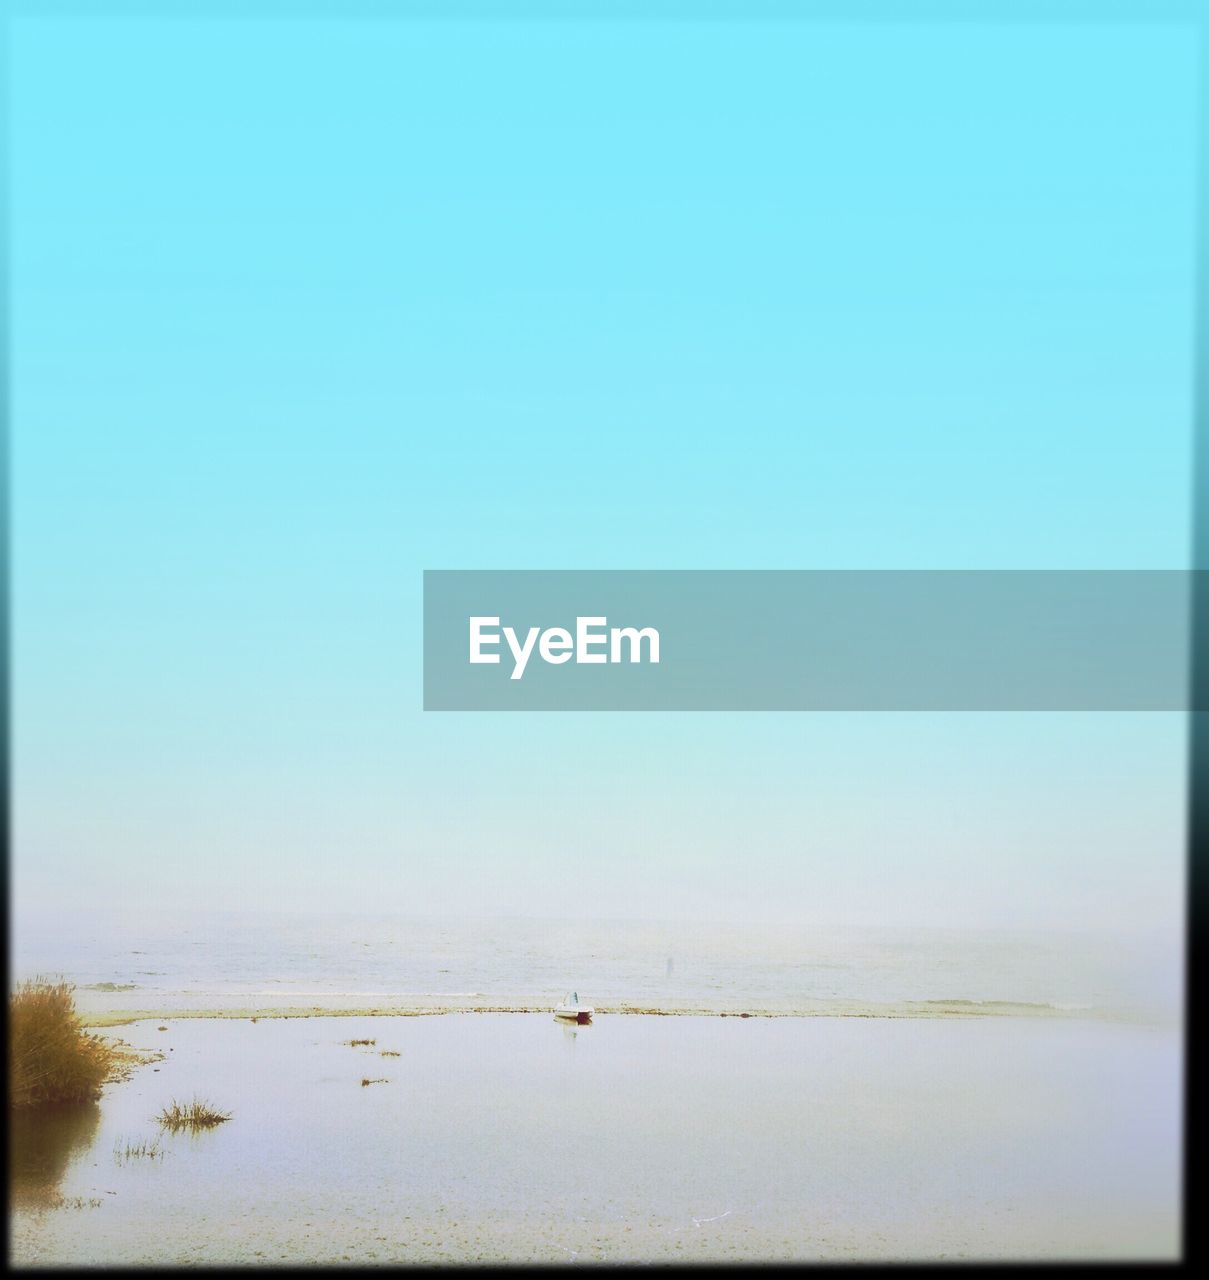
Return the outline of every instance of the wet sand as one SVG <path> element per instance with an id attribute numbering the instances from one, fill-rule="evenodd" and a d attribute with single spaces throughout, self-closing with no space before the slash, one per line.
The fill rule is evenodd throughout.
<path id="1" fill-rule="evenodd" d="M 138 1263 L 1017 1258 L 1175 1258 L 1178 1246 L 1180 1044 L 1178 1030 L 1061 1018 L 839 1018 L 599 1017 L 591 1027 L 563 1027 L 544 1014 L 389 1017 L 197 1018 L 133 1023 L 119 1033 L 134 1049 L 164 1053 L 109 1088 L 99 1105 L 22 1121 L 15 1131 L 11 1260 L 19 1264 Z M 160 1134 L 154 1118 L 164 1103 L 198 1093 L 233 1114 L 229 1122 L 202 1134 L 163 1135 L 158 1157 L 122 1157 L 125 1147 Z"/>
<path id="2" fill-rule="evenodd" d="M 144 1021 L 243 1019 L 287 1019 L 325 1017 L 421 1017 L 462 1014 L 549 1014 L 551 1005 L 503 1001 L 487 1003 L 466 1001 L 452 1003 L 439 997 L 360 997 L 354 1004 L 347 994 L 317 1005 L 263 1005 L 252 999 L 225 996 L 223 1006 L 139 1008 L 92 1007 L 88 993 L 77 995 L 85 1024 L 92 1029 L 116 1028 Z M 1087 1018 L 1085 1011 L 1032 1003 L 953 999 L 885 1003 L 821 1002 L 737 1010 L 682 1004 L 639 1005 L 624 1003 L 593 1005 L 599 1015 L 666 1017 L 770 1018 L 983 1018 L 988 1017 Z M 1099 1020 L 1155 1023 L 1164 1020 L 1150 1012 L 1122 1010 L 1095 1014 Z M 113 1005 L 110 995 L 105 1004 Z"/>

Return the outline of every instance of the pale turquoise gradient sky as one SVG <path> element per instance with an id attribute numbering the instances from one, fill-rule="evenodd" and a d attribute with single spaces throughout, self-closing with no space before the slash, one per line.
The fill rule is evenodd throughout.
<path id="1" fill-rule="evenodd" d="M 420 707 L 420 572 L 425 568 L 1176 568 L 1188 564 L 1195 45 L 1187 29 L 680 22 L 20 21 L 12 43 L 15 888 L 17 909 L 50 901 L 546 914 L 583 890 L 599 915 L 1011 925 L 1170 925 L 1182 904 L 1184 723 L 1177 716 L 423 715 Z"/>

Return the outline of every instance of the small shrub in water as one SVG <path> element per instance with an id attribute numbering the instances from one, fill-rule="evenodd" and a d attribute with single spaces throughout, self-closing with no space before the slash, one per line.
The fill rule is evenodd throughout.
<path id="1" fill-rule="evenodd" d="M 124 1141 L 120 1139 L 115 1141 L 114 1150 L 115 1163 L 120 1165 L 134 1159 L 145 1158 L 154 1160 L 162 1158 L 163 1154 L 160 1137 L 153 1139 L 144 1139 L 137 1141 Z"/>
<path id="2" fill-rule="evenodd" d="M 158 1118 L 160 1125 L 171 1132 L 186 1130 L 193 1132 L 214 1127 L 230 1119 L 232 1114 L 221 1112 L 205 1100 L 195 1098 L 190 1102 L 182 1104 L 174 1099 L 170 1105 L 162 1110 Z"/>

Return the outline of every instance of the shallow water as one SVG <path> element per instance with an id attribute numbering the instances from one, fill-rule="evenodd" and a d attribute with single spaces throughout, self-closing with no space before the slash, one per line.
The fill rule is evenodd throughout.
<path id="1" fill-rule="evenodd" d="M 15 922 L 14 970 L 17 977 L 59 972 L 78 986 L 77 1002 L 86 1012 L 318 1006 L 331 1009 L 548 1008 L 572 986 L 599 1008 L 639 1007 L 673 1011 L 892 1012 L 940 1002 L 992 1003 L 997 1013 L 1032 1009 L 1172 1019 L 1179 1009 L 1183 943 L 1176 935 L 1141 938 L 1053 932 L 984 932 L 954 929 L 843 929 L 568 920 L 407 920 L 396 917 L 302 916 L 228 912 L 130 919 L 100 912 L 76 920 L 22 915 Z"/>
<path id="2" fill-rule="evenodd" d="M 547 1016 L 471 1014 L 445 1017 L 213 1021 L 137 1024 L 121 1032 L 136 1047 L 163 1049 L 166 1059 L 109 1088 L 99 1107 L 27 1123 L 15 1134 L 12 1257 L 18 1263 L 147 1262 L 742 1259 L 1175 1257 L 1178 1239 L 1180 1046 L 1176 1031 L 1147 1026 L 1038 1019 L 934 1020 L 599 1017 L 590 1027 L 562 1027 Z M 165 1136 L 161 1159 L 115 1157 L 115 1147 L 154 1136 L 159 1107 L 196 1091 L 234 1114 L 229 1122 L 205 1134 Z"/>

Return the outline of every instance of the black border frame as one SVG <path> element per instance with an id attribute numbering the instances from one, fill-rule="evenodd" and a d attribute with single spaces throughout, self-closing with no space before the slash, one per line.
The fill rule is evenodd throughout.
<path id="1" fill-rule="evenodd" d="M 1191 570 L 1209 570 L 1209 0 L 494 0 L 49 0 L 0 0 L 0 330 L 0 492 L 3 496 L 3 522 L 0 533 L 0 767 L 4 768 L 0 810 L 4 844 L 3 891 L 8 904 L 11 825 L 11 425 L 11 282 L 9 202 L 11 190 L 9 108 L 12 24 L 23 19 L 257 19 L 358 20 L 457 19 L 504 22 L 514 18 L 572 21 L 582 20 L 789 21 L 860 24 L 913 23 L 1170 26 L 1187 27 L 1198 45 L 1198 75 L 1192 428 L 1193 444 Z M 996 1268 L 1045 1265 L 1078 1270 L 1090 1267 L 1182 1267 L 1203 1257 L 1191 1194 L 1207 1109 L 1193 1085 L 1205 1059 L 1196 1046 L 1197 1013 L 1205 1004 L 1205 931 L 1199 926 L 1209 912 L 1209 711 L 1191 711 L 1188 718 L 1188 782 L 1184 1047 L 1184 1120 L 1181 1259 L 1171 1263 L 962 1262 L 948 1265 Z M 1192 573 L 1191 707 L 1209 708 L 1209 573 Z M 911 1269 L 932 1264 L 904 1262 L 895 1264 L 767 1263 L 762 1266 L 840 1270 L 853 1267 Z M 296 1269 L 345 1272 L 368 1268 L 315 1265 Z M 515 1265 L 486 1264 L 484 1269 L 512 1271 Z M 724 1270 L 750 1263 L 714 1264 Z"/>

